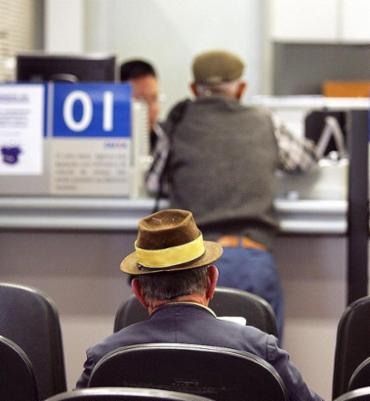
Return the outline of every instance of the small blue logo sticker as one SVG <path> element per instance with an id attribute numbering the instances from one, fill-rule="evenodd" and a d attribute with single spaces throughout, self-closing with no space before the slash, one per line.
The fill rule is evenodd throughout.
<path id="1" fill-rule="evenodd" d="M 1 146 L 1 151 L 2 159 L 4 163 L 14 165 L 12 164 L 17 164 L 19 160 L 19 156 L 22 152 L 21 148 L 18 146 L 3 146 L 2 148 Z"/>

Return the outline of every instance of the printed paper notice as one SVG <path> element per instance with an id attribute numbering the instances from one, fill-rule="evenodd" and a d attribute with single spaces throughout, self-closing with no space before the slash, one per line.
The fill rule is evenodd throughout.
<path id="1" fill-rule="evenodd" d="M 0 175 L 42 175 L 43 153 L 43 133 L 44 99 L 44 85 L 39 85 L 5 84 L 0 86 Z"/>
<path id="2" fill-rule="evenodd" d="M 65 139 L 55 138 L 52 143 L 51 172 L 51 193 L 55 194 L 72 195 L 115 195 L 128 196 L 130 192 L 129 158 L 130 154 L 130 141 L 127 139 L 110 139 L 106 140 L 94 139 Z"/>

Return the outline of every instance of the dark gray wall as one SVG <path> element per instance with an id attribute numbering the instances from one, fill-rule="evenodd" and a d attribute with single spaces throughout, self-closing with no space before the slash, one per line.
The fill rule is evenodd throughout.
<path id="1" fill-rule="evenodd" d="M 324 80 L 370 80 L 370 45 L 350 45 L 328 44 L 291 44 L 275 43 L 273 49 L 274 55 L 273 78 L 273 95 L 321 94 L 321 85 Z"/>
<path id="2" fill-rule="evenodd" d="M 35 26 L 35 50 L 43 50 L 44 48 L 44 25 L 45 15 L 44 17 L 45 1 L 43 0 L 34 0 L 35 12 L 36 17 Z"/>

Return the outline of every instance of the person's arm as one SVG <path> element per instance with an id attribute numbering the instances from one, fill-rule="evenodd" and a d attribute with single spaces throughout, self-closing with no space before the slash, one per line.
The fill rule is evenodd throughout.
<path id="1" fill-rule="evenodd" d="M 267 360 L 276 370 L 284 382 L 287 389 L 288 395 L 290 401 L 324 401 L 321 397 L 311 390 L 304 381 L 301 375 L 297 369 L 292 363 L 289 358 L 289 354 L 284 350 L 278 347 L 277 340 L 274 336 L 270 335 L 269 336 L 266 353 L 267 353 Z"/>
<path id="2" fill-rule="evenodd" d="M 92 371 L 95 365 L 92 358 L 91 357 L 90 358 L 88 352 L 87 354 L 87 358 L 84 364 L 84 369 L 81 375 L 76 384 L 76 389 L 87 388 Z"/>
<path id="3" fill-rule="evenodd" d="M 158 138 L 156 146 L 153 152 L 153 161 L 151 166 L 145 177 L 146 187 L 149 193 L 153 195 L 160 196 L 168 194 L 168 177 L 165 171 L 169 156 L 170 150 L 170 138 L 174 133 L 178 124 L 180 123 L 187 109 L 189 104 L 191 104 L 191 100 L 187 99 L 175 105 L 164 122 L 158 125 L 159 130 L 157 132 Z"/>
<path id="4" fill-rule="evenodd" d="M 272 119 L 274 135 L 278 145 L 279 161 L 279 169 L 289 172 L 301 172 L 308 171 L 317 164 L 318 158 L 316 151 L 314 142 L 305 138 L 298 137 L 289 131 L 282 121 L 276 116 L 272 114 Z"/>
<path id="5" fill-rule="evenodd" d="M 165 186 L 161 180 L 165 177 L 162 177 L 166 165 L 169 152 L 169 140 L 167 135 L 159 124 L 156 128 L 156 133 L 158 137 L 152 156 L 153 156 L 153 160 L 151 166 L 146 174 L 145 179 L 147 191 L 152 195 L 157 195 L 160 190 L 164 193 Z"/>

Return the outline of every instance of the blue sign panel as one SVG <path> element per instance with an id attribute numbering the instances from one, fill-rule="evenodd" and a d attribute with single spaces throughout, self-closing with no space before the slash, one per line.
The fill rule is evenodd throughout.
<path id="1" fill-rule="evenodd" d="M 60 83 L 55 83 L 54 90 L 52 136 L 57 137 L 72 137 L 77 138 L 91 137 L 110 138 L 114 137 L 119 138 L 131 136 L 131 86 L 128 84 L 96 83 L 82 83 L 78 84 Z"/>

